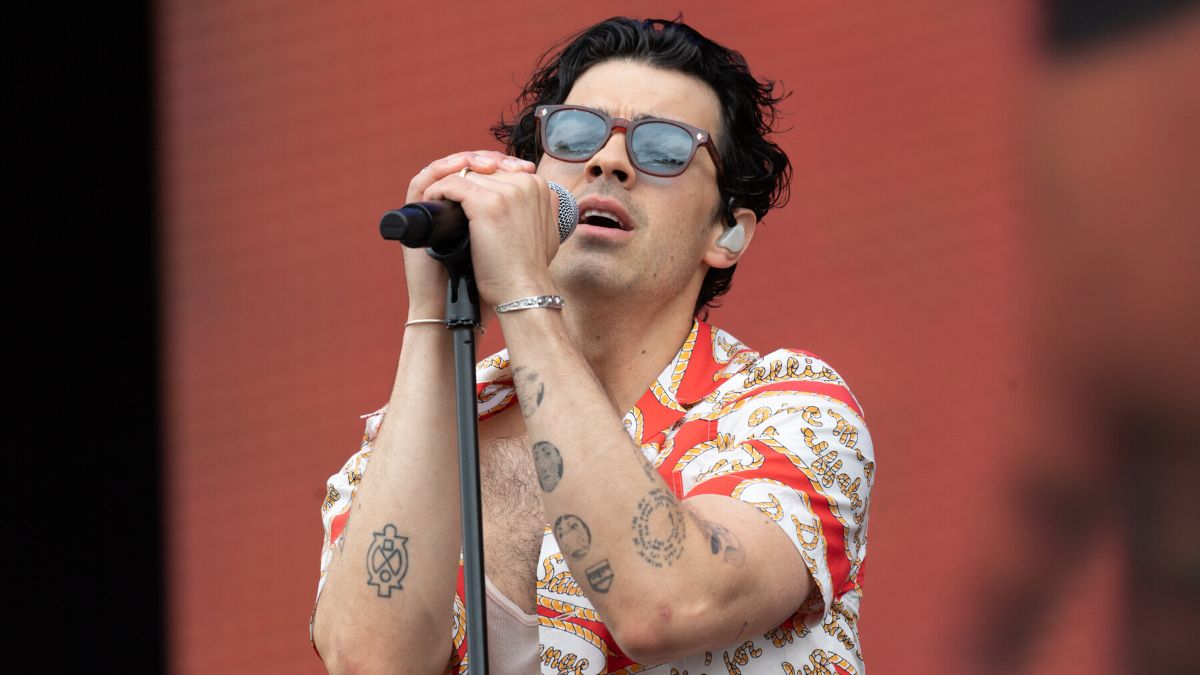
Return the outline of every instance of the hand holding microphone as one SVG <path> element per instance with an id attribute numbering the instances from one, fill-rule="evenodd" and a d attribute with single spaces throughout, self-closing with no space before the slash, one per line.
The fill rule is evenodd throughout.
<path id="1" fill-rule="evenodd" d="M 579 219 L 574 198 L 562 186 L 554 186 L 533 173 L 533 164 L 497 153 L 459 153 L 433 163 L 414 178 L 409 191 L 409 204 L 382 217 L 381 233 L 385 238 L 399 240 L 408 247 L 432 247 L 438 250 L 450 249 L 469 233 L 475 280 L 482 300 L 489 306 L 505 302 L 520 294 L 538 294 L 554 292 L 547 269 L 561 242 L 570 234 Z M 430 258 L 418 250 L 405 249 L 406 271 L 410 286 L 410 319 L 416 311 L 411 308 L 421 298 L 425 314 L 435 309 L 444 290 L 444 273 L 436 276 L 442 281 L 426 285 L 426 273 L 414 280 L 415 268 L 429 269 Z M 425 292 L 414 288 L 414 282 L 425 286 Z M 418 262 L 415 253 L 426 260 Z"/>
<path id="2" fill-rule="evenodd" d="M 387 212 L 380 222 L 381 235 L 386 239 L 400 241 L 404 246 L 414 248 L 430 247 L 437 249 L 453 247 L 469 234 L 467 217 L 461 205 L 448 200 L 412 202 L 399 209 Z M 578 206 L 574 197 L 566 188 L 552 181 L 547 181 L 548 186 L 558 196 L 557 220 L 560 243 L 570 236 L 578 223 Z M 462 169 L 458 175 L 465 177 L 467 169 Z"/>

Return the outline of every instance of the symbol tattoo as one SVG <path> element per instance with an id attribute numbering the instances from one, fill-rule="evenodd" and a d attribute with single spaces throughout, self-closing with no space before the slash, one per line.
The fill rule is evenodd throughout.
<path id="1" fill-rule="evenodd" d="M 393 589 L 403 590 L 401 583 L 408 570 L 408 554 L 406 549 L 407 537 L 399 536 L 394 525 L 389 523 L 379 532 L 373 533 L 373 541 L 367 552 L 368 585 L 377 587 L 378 597 L 390 598 Z"/>
<path id="2" fill-rule="evenodd" d="M 578 561 L 583 559 L 590 550 L 591 540 L 590 530 L 584 521 L 575 515 L 565 514 L 556 519 L 554 526 L 554 533 L 561 550 L 569 555 L 574 560 Z"/>
<path id="3" fill-rule="evenodd" d="M 595 591 L 602 593 L 607 593 L 611 587 L 614 578 L 614 574 L 607 559 L 606 559 L 586 569 L 586 574 L 588 582 Z"/>
<path id="4" fill-rule="evenodd" d="M 641 499 L 632 521 L 632 527 L 635 535 L 633 542 L 639 555 L 645 560 L 656 567 L 669 566 L 681 555 L 686 532 L 683 513 L 672 494 L 664 488 L 654 488 L 647 497 Z"/>
<path id="5" fill-rule="evenodd" d="M 563 475 L 563 462 L 560 452 L 557 447 L 547 441 L 539 441 L 533 444 L 533 454 L 535 469 L 542 491 L 551 492 L 557 487 Z"/>

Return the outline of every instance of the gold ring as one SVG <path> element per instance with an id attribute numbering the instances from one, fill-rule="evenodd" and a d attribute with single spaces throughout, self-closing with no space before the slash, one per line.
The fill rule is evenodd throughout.
<path id="1" fill-rule="evenodd" d="M 465 167 L 456 173 L 460 177 L 464 177 L 472 170 L 468 167 Z"/>

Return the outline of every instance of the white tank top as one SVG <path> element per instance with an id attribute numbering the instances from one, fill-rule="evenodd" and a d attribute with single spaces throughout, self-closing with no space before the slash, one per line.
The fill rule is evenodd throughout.
<path id="1" fill-rule="evenodd" d="M 536 615 L 525 614 L 509 599 L 502 594 L 485 575 L 489 672 L 498 675 L 529 675 L 540 671 L 538 652 L 538 621 Z"/>

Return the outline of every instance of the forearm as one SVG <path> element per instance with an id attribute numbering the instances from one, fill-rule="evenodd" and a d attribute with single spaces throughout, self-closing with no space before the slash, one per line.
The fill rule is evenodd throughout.
<path id="1" fill-rule="evenodd" d="M 365 672 L 440 672 L 449 656 L 449 633 L 460 547 L 460 516 L 451 342 L 445 330 L 436 325 L 419 325 L 406 330 L 393 391 L 367 467 L 357 488 L 341 546 L 335 549 L 313 626 L 318 648 L 331 672 L 358 670 Z"/>
<path id="2" fill-rule="evenodd" d="M 723 557 L 711 556 L 711 531 L 687 511 L 633 444 L 614 405 L 569 337 L 560 314 L 547 311 L 524 311 L 501 316 L 541 487 L 547 519 L 553 528 L 569 568 L 627 653 L 669 641 L 665 637 L 694 621 L 723 599 L 712 591 L 734 585 L 721 583 Z M 734 640 L 736 634 L 718 626 L 709 638 L 716 644 Z"/>

